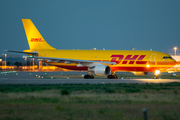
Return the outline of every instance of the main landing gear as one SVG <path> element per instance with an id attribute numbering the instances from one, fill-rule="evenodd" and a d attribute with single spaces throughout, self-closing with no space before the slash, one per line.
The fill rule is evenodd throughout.
<path id="1" fill-rule="evenodd" d="M 117 79 L 118 77 L 119 76 L 115 75 L 115 72 L 112 72 L 112 74 L 107 76 L 108 79 Z"/>
<path id="2" fill-rule="evenodd" d="M 94 79 L 94 75 L 92 75 L 86 74 L 85 76 L 84 74 L 84 79 Z"/>
<path id="3" fill-rule="evenodd" d="M 91 75 L 90 71 L 88 74 L 84 75 L 84 79 L 94 79 L 94 75 Z M 108 79 L 117 79 L 118 77 L 119 76 L 115 75 L 114 71 L 112 74 L 107 76 Z"/>
<path id="4" fill-rule="evenodd" d="M 117 79 L 119 77 L 116 75 L 108 75 L 107 78 L 110 79 Z"/>
<path id="5" fill-rule="evenodd" d="M 84 75 L 84 79 L 94 79 L 94 75 L 91 75 L 91 72 L 88 72 L 88 74 Z"/>

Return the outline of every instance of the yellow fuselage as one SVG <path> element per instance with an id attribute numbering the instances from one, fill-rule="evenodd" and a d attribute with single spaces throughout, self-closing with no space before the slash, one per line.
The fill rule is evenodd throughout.
<path id="1" fill-rule="evenodd" d="M 116 62 L 116 65 L 109 65 L 109 68 L 110 66 L 112 72 L 119 71 L 138 71 L 149 72 L 153 72 L 156 70 L 164 71 L 169 68 L 173 67 L 176 63 L 177 62 L 173 59 L 170 59 L 171 56 L 167 54 L 161 52 L 153 51 L 146 51 L 128 50 L 35 50 L 38 52 L 38 56 L 41 57 L 63 58 L 70 59 L 89 60 L 96 61 L 115 62 Z M 71 63 L 73 64 L 65 64 L 65 62 L 48 62 L 48 64 L 49 64 L 60 67 L 75 70 L 87 70 L 87 68 L 85 67 L 77 67 L 77 64 Z M 26 50 L 25 51 L 31 52 L 34 50 Z"/>

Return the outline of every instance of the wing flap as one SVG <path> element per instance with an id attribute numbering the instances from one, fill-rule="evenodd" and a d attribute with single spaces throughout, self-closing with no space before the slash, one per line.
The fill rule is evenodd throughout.
<path id="1" fill-rule="evenodd" d="M 111 62 L 97 61 L 86 60 L 74 59 L 60 58 L 45 57 L 40 57 L 34 56 L 34 58 L 47 60 L 48 63 L 48 61 L 53 62 L 65 62 L 65 64 L 70 64 L 75 63 L 80 65 L 81 67 L 82 65 L 85 66 L 85 64 L 105 64 L 112 65 L 116 65 L 116 63 L 115 62 Z"/>

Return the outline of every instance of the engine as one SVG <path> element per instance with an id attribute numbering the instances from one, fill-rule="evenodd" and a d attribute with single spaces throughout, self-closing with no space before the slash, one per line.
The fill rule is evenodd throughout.
<path id="1" fill-rule="evenodd" d="M 97 75 L 109 75 L 111 72 L 111 68 L 109 66 L 105 65 L 96 65 L 95 67 L 89 68 L 89 70 L 87 71 L 93 72 Z"/>
<path id="2" fill-rule="evenodd" d="M 144 76 L 148 74 L 148 72 L 131 72 L 135 74 L 134 75 L 140 76 Z"/>

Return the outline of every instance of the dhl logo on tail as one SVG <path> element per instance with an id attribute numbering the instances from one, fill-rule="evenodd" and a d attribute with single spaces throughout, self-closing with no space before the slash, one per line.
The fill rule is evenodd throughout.
<path id="1" fill-rule="evenodd" d="M 31 38 L 31 41 L 29 42 L 44 42 L 46 41 L 41 39 L 43 38 Z"/>

